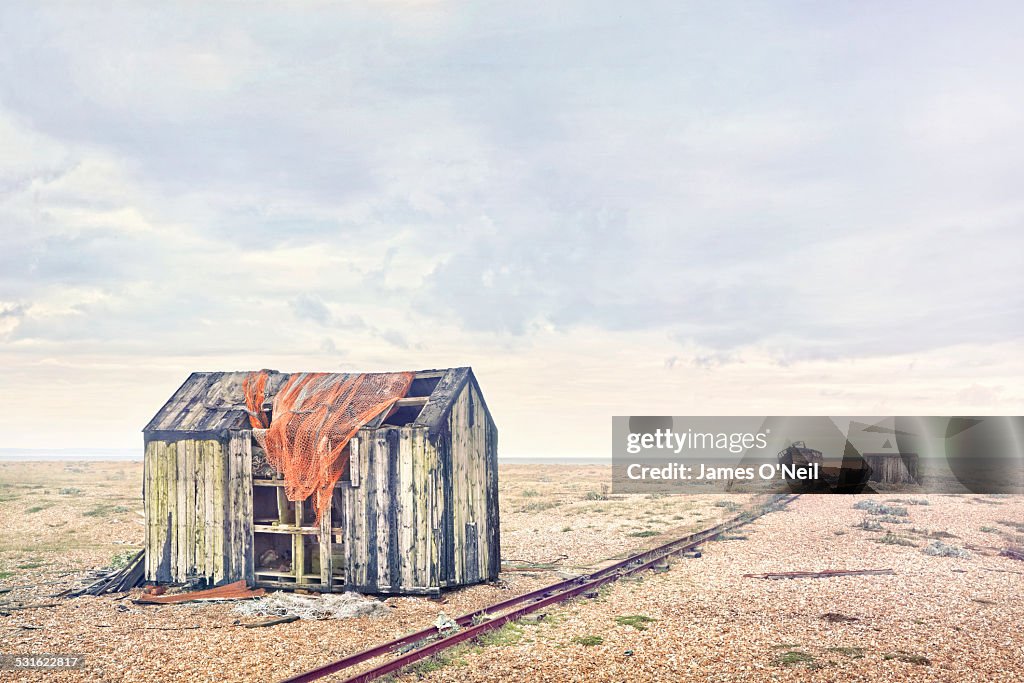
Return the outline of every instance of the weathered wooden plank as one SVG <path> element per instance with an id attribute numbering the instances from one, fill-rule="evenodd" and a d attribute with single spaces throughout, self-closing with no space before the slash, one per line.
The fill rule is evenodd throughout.
<path id="1" fill-rule="evenodd" d="M 451 484 L 453 492 L 454 572 L 454 579 L 457 584 L 465 583 L 466 572 L 466 525 L 468 521 L 468 497 L 471 493 L 467 488 L 469 474 L 464 431 L 466 395 L 464 384 L 454 401 L 449 414 L 449 431 L 451 435 L 452 477 Z"/>
<path id="2" fill-rule="evenodd" d="M 304 545 L 301 533 L 296 533 L 292 535 L 292 547 L 293 569 L 295 579 L 297 583 L 302 583 L 303 579 L 305 560 L 305 552 Z M 302 502 L 297 500 L 294 507 L 295 509 L 294 518 L 296 527 L 300 528 L 306 524 Z"/>
<path id="3" fill-rule="evenodd" d="M 377 541 L 379 533 L 376 499 L 378 480 L 378 474 L 375 465 L 378 458 L 378 452 L 376 432 L 369 432 L 365 444 L 366 453 L 365 464 L 365 486 L 361 494 L 364 500 L 365 508 L 364 513 L 365 517 L 364 542 L 366 557 L 365 582 L 364 589 L 372 591 L 378 587 L 378 554 Z"/>
<path id="4" fill-rule="evenodd" d="M 183 581 L 182 560 L 184 553 L 184 526 L 181 512 L 185 506 L 185 490 L 183 485 L 184 473 L 182 454 L 185 448 L 185 441 L 180 441 L 169 444 L 169 452 L 171 456 L 170 466 L 174 473 L 173 479 L 169 482 L 172 488 L 169 498 L 172 502 L 171 519 L 173 537 L 171 570 L 174 581 Z"/>
<path id="5" fill-rule="evenodd" d="M 438 547 L 437 556 L 440 586 L 450 586 L 455 584 L 454 569 L 453 492 L 451 487 L 452 473 L 451 442 L 444 434 L 439 437 L 431 435 L 431 447 L 435 448 L 439 465 L 437 471 L 437 480 L 434 489 L 436 493 L 435 508 Z"/>
<path id="6" fill-rule="evenodd" d="M 361 439 L 357 436 L 350 439 L 349 446 L 349 468 L 351 487 L 360 487 L 360 481 L 362 465 Z"/>
<path id="7" fill-rule="evenodd" d="M 222 444 L 222 460 L 223 464 L 222 479 L 223 498 L 221 516 L 221 525 L 223 537 L 222 555 L 223 569 L 223 582 L 230 582 L 235 581 L 234 563 L 235 543 L 234 535 L 235 519 L 233 508 L 235 500 L 235 465 L 229 436 Z"/>
<path id="8" fill-rule="evenodd" d="M 402 558 L 403 552 L 401 526 L 402 509 L 412 503 L 404 494 L 401 478 L 400 460 L 401 452 L 401 429 L 396 426 L 385 431 L 387 446 L 387 459 L 384 468 L 388 482 L 385 508 L 388 533 L 386 549 L 387 553 L 387 584 L 392 592 L 398 591 L 402 584 Z"/>
<path id="9" fill-rule="evenodd" d="M 500 541 L 498 467 L 497 451 L 498 445 L 497 430 L 492 421 L 488 419 L 486 427 L 487 433 L 486 449 L 488 465 L 488 528 L 489 545 L 488 552 L 488 580 L 498 580 L 500 569 Z"/>
<path id="10" fill-rule="evenodd" d="M 221 442 L 216 442 L 213 469 L 213 504 L 212 517 L 210 521 L 214 536 L 213 549 L 213 575 L 215 584 L 219 584 L 225 582 L 225 501 L 227 484 L 225 474 L 226 469 L 223 448 Z"/>
<path id="11" fill-rule="evenodd" d="M 358 586 L 366 588 L 369 584 L 368 574 L 369 570 L 369 545 L 367 538 L 369 531 L 367 509 L 368 511 L 367 491 L 373 490 L 368 486 L 361 486 L 353 489 L 352 507 L 353 533 L 352 553 L 350 556 L 356 564 L 356 570 L 354 574 Z M 367 437 L 360 440 L 360 451 L 363 463 L 367 462 L 367 454 L 370 449 L 371 439 Z M 365 484 L 365 470 L 362 480 Z"/>
<path id="12" fill-rule="evenodd" d="M 477 526 L 478 555 L 476 565 L 476 581 L 481 580 L 487 576 L 487 561 L 489 549 L 489 540 L 487 532 L 487 471 L 485 426 L 487 421 L 480 419 L 482 408 L 480 397 L 473 383 L 469 383 L 470 402 L 470 425 L 473 441 L 472 457 L 475 464 L 474 520 Z"/>
<path id="13" fill-rule="evenodd" d="M 414 484 L 413 497 L 414 520 L 413 527 L 413 543 L 416 549 L 413 572 L 415 577 L 413 584 L 420 587 L 430 587 L 434 585 L 434 576 L 430 573 L 432 547 L 434 542 L 429 502 L 431 498 L 430 491 L 432 471 L 432 464 L 428 459 L 429 454 L 425 444 L 425 428 L 413 427 L 410 430 L 410 456 L 412 463 Z"/>
<path id="14" fill-rule="evenodd" d="M 185 443 L 184 453 L 178 455 L 182 458 L 183 480 L 179 485 L 183 486 L 185 495 L 185 504 L 181 514 L 184 524 L 183 570 L 185 578 L 189 578 L 194 575 L 195 557 L 195 528 L 196 522 L 195 465 L 196 453 L 198 442 L 190 440 Z"/>
<path id="15" fill-rule="evenodd" d="M 320 569 L 321 585 L 329 590 L 333 579 L 332 541 L 333 537 L 331 527 L 332 523 L 332 510 L 330 505 L 322 516 L 320 522 L 320 534 L 318 539 L 320 547 Z"/>
<path id="16" fill-rule="evenodd" d="M 345 586 L 347 590 L 359 584 L 358 573 L 361 563 L 358 550 L 360 541 L 358 527 L 358 519 L 361 515 L 361 509 L 359 505 L 358 493 L 360 489 L 354 488 L 349 484 L 343 491 L 343 503 L 344 509 L 343 526 L 344 532 L 343 552 L 345 559 Z"/>
<path id="17" fill-rule="evenodd" d="M 241 489 L 242 495 L 242 543 L 243 547 L 242 558 L 243 564 L 241 578 L 251 582 L 253 578 L 254 561 L 253 530 L 253 491 L 252 448 L 253 441 L 251 430 L 240 430 L 239 436 L 242 453 L 241 457 L 242 473 Z"/>
<path id="18" fill-rule="evenodd" d="M 170 581 L 170 553 L 168 531 L 168 505 L 167 500 L 169 488 L 168 463 L 168 444 L 159 440 L 156 453 L 156 461 L 158 486 L 154 489 L 156 496 L 153 506 L 155 510 L 155 552 L 157 556 L 154 563 L 154 579 L 160 581 Z"/>
<path id="19" fill-rule="evenodd" d="M 245 554 L 246 550 L 246 529 L 251 527 L 252 520 L 251 505 L 247 509 L 246 502 L 251 495 L 251 464 L 250 434 L 246 429 L 229 432 L 228 445 L 228 460 L 230 464 L 228 513 L 230 517 L 230 549 L 228 555 L 231 570 L 226 570 L 230 581 L 244 579 L 246 572 Z M 246 475 L 247 470 L 250 474 L 248 481 Z"/>
<path id="20" fill-rule="evenodd" d="M 429 396 L 421 396 L 419 397 L 406 397 L 398 399 L 394 404 L 396 407 L 413 406 L 419 406 L 424 405 L 428 402 Z"/>
<path id="21" fill-rule="evenodd" d="M 145 534 L 144 544 L 145 552 L 145 577 L 148 581 L 151 576 L 151 562 L 153 558 L 153 544 L 152 513 L 150 507 L 153 498 L 152 491 L 153 487 L 152 466 L 152 454 L 155 447 L 155 442 L 144 442 L 144 470 L 143 503 Z"/>
<path id="22" fill-rule="evenodd" d="M 194 571 L 197 576 L 205 576 L 205 474 L 204 467 L 206 452 L 206 441 L 199 443 L 196 450 L 193 473 L 193 479 L 195 483 L 195 499 L 193 503 L 194 515 Z"/>
<path id="23" fill-rule="evenodd" d="M 290 513 L 285 490 L 283 486 L 276 488 L 276 495 L 278 514 L 278 524 L 285 525 L 291 526 L 294 522 L 294 516 Z"/>
<path id="24" fill-rule="evenodd" d="M 430 430 L 430 438 L 440 437 L 447 422 L 454 400 L 464 387 L 470 375 L 470 369 L 466 367 L 449 369 L 438 383 L 414 424 L 425 426 Z"/>
<path id="25" fill-rule="evenodd" d="M 479 580 L 490 579 L 489 573 L 491 546 L 489 503 L 489 472 L 487 446 L 488 421 L 482 418 L 486 411 L 479 391 L 475 385 L 471 383 L 475 419 L 472 427 L 474 435 L 474 458 L 477 463 L 477 505 L 476 520 L 478 527 L 479 559 Z"/>
<path id="26" fill-rule="evenodd" d="M 419 547 L 416 537 L 417 489 L 414 474 L 412 433 L 414 428 L 407 426 L 400 429 L 398 448 L 398 472 L 399 490 L 396 496 L 398 508 L 399 546 L 399 574 L 401 587 L 417 585 L 416 564 L 417 552 Z"/>
<path id="27" fill-rule="evenodd" d="M 389 460 L 389 444 L 387 436 L 391 429 L 380 429 L 375 432 L 374 445 L 374 461 L 372 465 L 375 472 L 376 481 L 374 507 L 376 518 L 375 552 L 377 561 L 376 585 L 380 588 L 390 585 L 390 556 L 389 551 L 390 530 L 388 520 L 388 513 L 393 503 L 390 493 L 390 484 L 388 468 Z"/>
<path id="28" fill-rule="evenodd" d="M 215 581 L 215 535 L 217 530 L 213 523 L 214 516 L 215 494 L 217 483 L 215 475 L 215 458 L 217 457 L 216 442 L 205 441 L 203 445 L 203 451 L 202 474 L 204 482 L 203 502 L 204 552 L 202 573 L 210 583 Z"/>

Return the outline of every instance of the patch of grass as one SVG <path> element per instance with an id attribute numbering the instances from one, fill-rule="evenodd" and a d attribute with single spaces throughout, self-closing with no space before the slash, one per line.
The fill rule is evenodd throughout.
<path id="1" fill-rule="evenodd" d="M 1012 528 L 1021 533 L 1024 533 L 1024 523 L 1017 522 L 1009 520 L 998 520 L 997 523 L 998 524 Z"/>
<path id="2" fill-rule="evenodd" d="M 854 504 L 854 509 L 866 511 L 868 514 L 907 517 L 909 513 L 906 507 L 902 506 L 881 504 L 871 500 L 863 500 Z"/>
<path id="3" fill-rule="evenodd" d="M 561 506 L 561 502 L 557 501 L 535 501 L 521 507 L 519 511 L 522 512 L 540 512 Z"/>
<path id="4" fill-rule="evenodd" d="M 965 558 L 970 557 L 970 552 L 965 549 L 955 545 L 950 544 L 946 544 L 939 540 L 935 540 L 922 550 L 926 555 L 945 557 L 954 557 Z"/>
<path id="5" fill-rule="evenodd" d="M 814 662 L 814 656 L 808 653 L 796 650 L 792 650 L 782 654 L 776 659 L 776 663 L 781 666 L 789 666 L 799 664 L 808 664 Z"/>
<path id="6" fill-rule="evenodd" d="M 415 675 L 422 677 L 439 670 L 445 667 L 451 662 L 451 658 L 447 656 L 443 651 L 435 655 L 419 661 L 407 667 L 406 671 Z"/>
<path id="7" fill-rule="evenodd" d="M 561 530 L 563 533 L 567 532 L 571 532 L 572 530 L 571 526 L 563 526 Z"/>
<path id="8" fill-rule="evenodd" d="M 43 566 L 47 563 L 37 560 L 33 560 L 16 566 L 17 569 L 25 570 L 38 568 Z"/>
<path id="9" fill-rule="evenodd" d="M 509 646 L 517 644 L 523 638 L 523 627 L 515 623 L 507 623 L 501 628 L 484 633 L 477 638 L 477 642 L 483 646 Z"/>
<path id="10" fill-rule="evenodd" d="M 926 528 L 922 528 L 914 526 L 908 529 L 909 533 L 922 536 L 928 538 L 946 539 L 949 538 L 959 538 L 954 534 L 942 530 L 937 530 L 933 531 Z"/>
<path id="11" fill-rule="evenodd" d="M 630 626 L 638 630 L 643 631 L 647 630 L 648 628 L 647 624 L 657 620 L 645 615 L 625 615 L 615 617 L 615 620 L 618 625 L 626 626 Z"/>
<path id="12" fill-rule="evenodd" d="M 868 517 L 864 517 L 856 526 L 858 528 L 870 531 L 880 531 L 884 528 L 879 520 Z"/>
<path id="13" fill-rule="evenodd" d="M 607 492 L 605 491 L 601 491 L 589 490 L 584 496 L 585 500 L 597 501 L 606 500 L 608 499 Z"/>
<path id="14" fill-rule="evenodd" d="M 422 678 L 447 666 L 454 666 L 463 667 L 468 665 L 465 655 L 478 652 L 481 648 L 470 645 L 462 644 L 440 652 L 432 656 L 408 666 L 401 670 L 403 673 L 415 674 L 418 678 Z M 386 678 L 382 680 L 390 680 Z"/>
<path id="15" fill-rule="evenodd" d="M 33 514 L 53 507 L 53 503 L 49 503 L 47 504 L 37 505 L 29 508 L 24 511 L 28 514 Z"/>
<path id="16" fill-rule="evenodd" d="M 738 510 L 741 507 L 733 501 L 725 500 L 719 500 L 714 503 L 715 507 L 725 508 L 730 512 Z"/>
<path id="17" fill-rule="evenodd" d="M 604 640 L 602 636 L 592 635 L 587 635 L 583 636 L 577 636 L 572 639 L 572 642 L 588 647 L 595 646 L 602 644 Z"/>
<path id="18" fill-rule="evenodd" d="M 920 655 L 903 651 L 895 651 L 883 655 L 883 660 L 895 660 L 918 665 L 930 665 L 931 663 L 927 657 Z"/>
<path id="19" fill-rule="evenodd" d="M 891 515 L 886 515 L 878 517 L 878 522 L 882 523 L 903 524 L 908 523 L 909 519 Z"/>
<path id="20" fill-rule="evenodd" d="M 860 647 L 830 647 L 828 651 L 843 655 L 850 658 L 864 658 L 865 649 Z"/>
<path id="21" fill-rule="evenodd" d="M 981 528 L 980 526 L 980 531 L 986 533 L 999 533 L 999 530 L 997 528 L 990 526 L 982 526 Z"/>
<path id="22" fill-rule="evenodd" d="M 0 571 L 0 580 L 3 580 L 9 578 L 14 575 L 14 572 L 8 571 Z"/>
<path id="23" fill-rule="evenodd" d="M 641 531 L 632 532 L 626 535 L 632 537 L 641 537 L 639 538 L 651 537 L 660 535 L 660 532 L 652 530 L 643 530 Z"/>
<path id="24" fill-rule="evenodd" d="M 126 550 L 115 554 L 112 558 L 109 566 L 114 569 L 119 569 L 127 565 L 137 553 L 137 550 Z"/>
<path id="25" fill-rule="evenodd" d="M 521 492 L 521 496 L 525 498 L 532 497 L 538 497 L 542 494 L 535 489 L 525 489 Z"/>
<path id="26" fill-rule="evenodd" d="M 115 506 L 107 504 L 100 504 L 82 513 L 84 516 L 91 517 L 104 517 L 113 513 Z"/>
<path id="27" fill-rule="evenodd" d="M 59 489 L 59 495 L 76 496 L 81 495 L 82 491 L 81 489 L 73 487 Z"/>
<path id="28" fill-rule="evenodd" d="M 886 534 L 874 540 L 879 543 L 890 545 L 917 547 L 917 544 L 909 539 L 887 531 Z"/>

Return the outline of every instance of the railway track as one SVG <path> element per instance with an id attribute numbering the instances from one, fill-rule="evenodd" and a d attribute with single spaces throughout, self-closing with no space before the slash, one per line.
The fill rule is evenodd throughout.
<path id="1" fill-rule="evenodd" d="M 344 683 L 362 683 L 374 680 L 463 642 L 470 640 L 545 607 L 591 592 L 620 578 L 650 569 L 672 556 L 692 549 L 703 543 L 715 540 L 721 534 L 749 523 L 770 511 L 784 507 L 797 498 L 799 494 L 790 494 L 777 499 L 757 512 L 745 511 L 719 524 L 634 555 L 586 575 L 565 580 L 490 605 L 453 619 L 460 629 L 446 636 L 433 626 L 392 640 L 286 679 L 281 683 L 304 683 L 332 675 L 381 656 L 397 653 L 408 645 L 413 647 L 374 667 L 345 679 Z"/>

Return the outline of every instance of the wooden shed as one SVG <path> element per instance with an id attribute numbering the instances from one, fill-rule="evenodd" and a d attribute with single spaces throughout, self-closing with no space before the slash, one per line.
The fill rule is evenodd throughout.
<path id="1" fill-rule="evenodd" d="M 415 372 L 405 396 L 361 426 L 346 447 L 347 460 L 328 507 L 318 522 L 311 501 L 288 501 L 283 478 L 268 465 L 266 453 L 254 437 L 243 388 L 248 372 L 193 372 L 145 428 L 146 579 L 155 582 L 205 581 L 209 586 L 244 579 L 251 585 L 324 591 L 355 590 L 368 593 L 437 594 L 441 589 L 497 579 L 500 563 L 496 427 L 470 367 Z M 265 370 L 267 402 L 261 407 L 270 414 L 273 394 L 288 382 L 289 374 Z"/>
<path id="2" fill-rule="evenodd" d="M 870 481 L 888 484 L 914 484 L 919 483 L 919 457 L 917 453 L 905 453 L 897 452 L 883 453 L 863 453 L 862 456 L 871 469 Z"/>

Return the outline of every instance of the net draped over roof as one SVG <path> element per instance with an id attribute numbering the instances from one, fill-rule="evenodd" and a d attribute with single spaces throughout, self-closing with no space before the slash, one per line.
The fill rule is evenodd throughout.
<path id="1" fill-rule="evenodd" d="M 262 408 L 265 398 L 268 372 L 261 371 L 248 374 L 243 383 L 245 400 L 254 436 L 267 453 L 267 462 L 284 477 L 286 497 L 292 501 L 302 501 L 312 496 L 318 522 L 330 506 L 333 489 L 347 464 L 347 455 L 342 455 L 349 441 L 361 427 L 391 407 L 407 393 L 414 377 L 413 372 L 339 374 L 329 373 L 299 373 L 291 375 L 273 398 L 272 420 L 268 424 Z"/>

